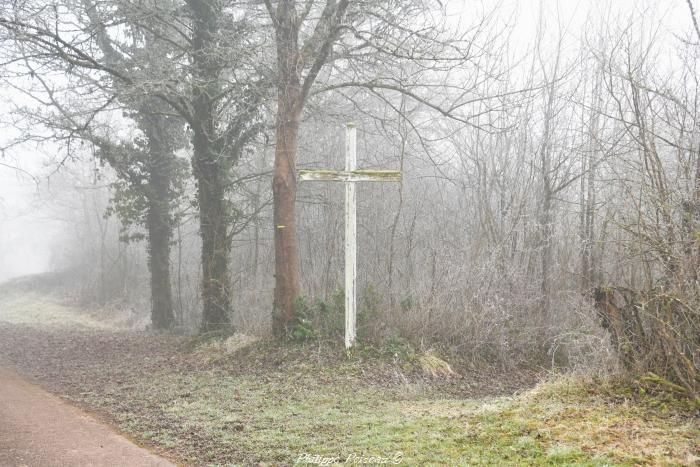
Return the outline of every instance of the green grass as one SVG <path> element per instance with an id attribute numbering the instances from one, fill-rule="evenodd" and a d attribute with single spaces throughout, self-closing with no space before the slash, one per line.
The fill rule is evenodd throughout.
<path id="1" fill-rule="evenodd" d="M 121 428 L 156 444 L 178 448 L 190 462 L 206 465 L 268 463 L 292 463 L 304 454 L 344 460 L 351 456 L 401 457 L 405 465 L 660 465 L 692 465 L 697 459 L 698 428 L 679 406 L 660 411 L 651 397 L 644 400 L 616 399 L 609 394 L 588 391 L 585 385 L 567 389 L 560 382 L 544 384 L 534 390 L 516 397 L 473 400 L 446 399 L 429 391 L 406 391 L 350 382 L 344 385 L 341 378 L 328 385 L 310 365 L 307 372 L 296 375 L 277 373 L 263 379 L 253 376 L 228 376 L 216 373 L 166 374 L 140 385 L 135 394 L 156 418 L 143 413 L 126 413 L 121 420 Z"/>
<path id="2" fill-rule="evenodd" d="M 11 294 L 0 300 L 0 323 L 3 323 L 41 328 L 54 328 L 106 330 L 115 330 L 116 326 L 103 320 L 95 318 L 78 308 L 62 304 L 55 300 L 30 294 L 16 295 Z"/>
<path id="3" fill-rule="evenodd" d="M 69 397 L 116 422 L 119 428 L 137 440 L 161 448 L 186 463 L 196 465 L 288 465 L 305 455 L 340 460 L 373 457 L 390 462 L 400 458 L 403 465 L 492 465 L 496 466 L 547 465 L 697 465 L 700 460 L 700 437 L 696 405 L 664 395 L 654 395 L 603 380 L 570 376 L 556 378 L 518 396 L 463 399 L 450 396 L 437 385 L 414 378 L 410 384 L 388 376 L 404 369 L 401 363 L 383 361 L 381 356 L 359 352 L 327 358 L 315 349 L 261 341 L 232 356 L 210 342 L 199 342 L 190 350 L 181 349 L 173 358 L 187 363 L 170 368 L 165 364 L 146 376 L 134 365 L 111 370 L 109 364 L 75 369 L 86 373 L 77 375 L 100 384 L 82 386 L 82 391 Z M 110 328 L 78 310 L 29 297 L 0 302 L 0 321 L 46 327 Z M 430 369 L 438 368 L 431 359 Z"/>

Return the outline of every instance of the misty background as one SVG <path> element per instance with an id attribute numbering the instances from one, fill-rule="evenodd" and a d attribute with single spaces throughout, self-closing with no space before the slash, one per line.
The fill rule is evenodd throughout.
<path id="1" fill-rule="evenodd" d="M 62 150 L 57 147 L 47 150 L 47 143 L 40 144 L 26 144 L 3 151 L 0 168 L 0 280 L 29 274 L 50 271 L 61 235 L 71 235 L 71 227 L 66 220 L 56 219 L 51 213 L 55 192 L 50 179 L 66 167 L 57 166 L 57 159 L 63 163 Z M 547 23 L 551 25 L 558 23 L 564 31 L 566 47 L 573 54 L 592 23 L 603 21 L 622 21 L 636 15 L 652 18 L 659 31 L 659 39 L 665 46 L 669 65 L 674 59 L 675 39 L 691 27 L 686 2 L 682 0 L 673 0 L 661 2 L 630 0 L 591 2 L 586 0 L 572 1 L 550 1 L 540 2 L 525 0 L 493 2 L 477 2 L 457 0 L 448 2 L 448 10 L 454 24 L 467 24 L 472 10 L 492 11 L 498 19 L 495 24 L 505 26 L 511 53 L 525 56 L 532 47 L 537 33 L 539 9 L 542 8 Z M 0 90 L 0 112 L 3 116 L 0 132 L 0 147 L 4 147 L 17 135 L 8 112 L 31 101 L 21 92 L 4 85 Z M 82 164 L 89 173 L 95 162 L 89 160 L 91 151 L 85 150 L 85 161 L 67 161 L 67 164 Z M 342 137 L 339 128 L 327 128 Z M 335 152 L 341 151 L 343 147 L 337 146 Z"/>

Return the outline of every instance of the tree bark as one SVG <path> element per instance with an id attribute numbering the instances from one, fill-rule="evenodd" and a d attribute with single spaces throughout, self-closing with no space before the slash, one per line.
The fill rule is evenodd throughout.
<path id="1" fill-rule="evenodd" d="M 554 190 L 552 176 L 552 130 L 551 126 L 554 115 L 554 108 L 556 89 L 554 81 L 557 75 L 558 61 L 553 74 L 554 78 L 548 85 L 547 96 L 544 118 L 544 125 L 542 141 L 540 148 L 540 170 L 542 185 L 542 196 L 538 222 L 539 226 L 539 242 L 541 266 L 540 298 L 539 305 L 542 323 L 548 322 L 551 312 L 551 277 L 553 222 L 553 205 Z"/>
<path id="2" fill-rule="evenodd" d="M 299 129 L 301 113 L 310 89 L 322 67 L 326 64 L 337 37 L 338 30 L 349 4 L 349 0 L 327 1 L 312 33 L 301 48 L 299 41 L 299 30 L 308 13 L 297 13 L 296 0 L 279 0 L 275 11 L 270 0 L 266 0 L 265 4 L 273 20 L 276 36 L 278 82 L 277 135 L 273 183 L 275 255 L 275 287 L 273 309 L 273 333 L 280 338 L 294 323 L 294 303 L 300 293 L 299 258 L 295 219 L 296 175 L 295 171 Z M 312 6 L 307 2 L 306 7 Z"/>
<path id="3" fill-rule="evenodd" d="M 278 22 L 276 39 L 278 66 L 278 98 L 276 143 L 273 184 L 273 194 L 274 206 L 273 211 L 275 254 L 275 286 L 273 308 L 273 333 L 278 337 L 284 336 L 294 321 L 294 302 L 300 293 L 299 258 L 295 219 L 296 175 L 295 170 L 300 120 L 301 72 L 298 66 L 300 62 L 298 42 L 299 26 L 295 19 L 294 2 L 281 1 L 279 5 L 277 15 Z"/>
<path id="4" fill-rule="evenodd" d="M 230 248 L 227 229 L 223 184 L 215 164 L 211 161 L 211 153 L 201 141 L 195 147 L 195 158 L 194 162 L 198 188 L 197 193 L 200 211 L 200 230 L 202 241 L 202 293 L 203 307 L 202 330 L 208 331 L 225 327 L 231 323 L 229 315 L 231 307 L 229 271 L 228 262 Z M 195 135 L 195 140 L 202 139 L 201 135 Z"/>
<path id="5" fill-rule="evenodd" d="M 208 331 L 225 327 L 230 324 L 231 299 L 228 261 L 230 248 L 228 233 L 228 216 L 225 192 L 226 162 L 217 147 L 215 123 L 215 101 L 221 90 L 219 77 L 220 69 L 215 52 L 219 16 L 221 8 L 220 2 L 188 0 L 193 18 L 192 30 L 193 60 L 193 144 L 194 150 L 193 169 L 197 184 L 197 196 L 200 214 L 200 230 L 202 241 L 202 294 L 203 306 L 202 331 Z"/>
<path id="6" fill-rule="evenodd" d="M 583 165 L 584 174 L 581 178 L 581 239 L 582 243 L 581 250 L 581 287 L 584 295 L 590 296 L 594 288 L 595 280 L 594 240 L 595 218 L 595 183 L 599 134 L 599 119 L 601 104 L 601 87 L 600 78 L 602 71 L 596 73 L 593 94 L 593 104 L 590 117 L 588 153 L 584 156 Z"/>
<path id="7" fill-rule="evenodd" d="M 172 233 L 172 218 L 170 213 L 171 195 L 171 187 L 174 174 L 175 155 L 164 140 L 167 123 L 163 117 L 152 116 L 144 119 L 143 127 L 148 140 L 148 176 L 149 184 L 147 196 L 148 204 L 148 211 L 146 216 L 149 265 L 150 273 L 152 307 L 151 318 L 154 329 L 169 329 L 174 325 L 174 319 L 170 273 L 170 256 Z"/>
<path id="8" fill-rule="evenodd" d="M 275 161 L 275 175 L 273 181 L 274 210 L 273 218 L 275 229 L 275 274 L 276 282 L 274 298 L 273 325 L 273 330 L 276 336 L 284 335 L 294 319 L 294 302 L 300 293 L 299 260 L 295 221 L 296 177 L 294 168 L 297 146 L 298 122 L 291 122 L 279 126 L 277 132 L 277 143 Z"/>

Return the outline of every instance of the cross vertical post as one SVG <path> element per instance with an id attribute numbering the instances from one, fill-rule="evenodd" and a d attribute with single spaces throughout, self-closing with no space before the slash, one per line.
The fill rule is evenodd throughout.
<path id="1" fill-rule="evenodd" d="M 299 178 L 303 181 L 326 181 L 343 182 L 345 186 L 345 334 L 345 343 L 346 349 L 353 347 L 356 341 L 356 324 L 357 314 L 356 285 L 357 267 L 356 258 L 357 252 L 356 203 L 356 190 L 355 183 L 360 182 L 402 182 L 402 175 L 401 171 L 381 170 L 357 170 L 356 124 L 348 123 L 346 129 L 345 164 L 345 170 L 337 170 L 319 169 L 315 170 L 303 169 L 299 171 Z"/>
<path id="2" fill-rule="evenodd" d="M 345 183 L 345 298 L 345 348 L 350 348 L 355 344 L 356 336 L 356 297 L 355 293 L 356 279 L 356 207 L 356 200 L 355 183 Z M 348 173 L 356 170 L 356 128 L 354 123 L 348 123 L 346 128 L 345 169 Z"/>

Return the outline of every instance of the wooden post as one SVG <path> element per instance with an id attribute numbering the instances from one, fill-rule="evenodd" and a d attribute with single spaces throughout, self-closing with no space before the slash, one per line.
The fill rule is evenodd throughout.
<path id="1" fill-rule="evenodd" d="M 345 347 L 349 349 L 355 344 L 356 336 L 356 297 L 355 293 L 356 281 L 356 240 L 357 236 L 356 225 L 356 203 L 355 182 L 345 183 Z M 354 123 L 348 123 L 346 129 L 345 170 L 349 172 L 356 170 L 356 128 Z"/>

